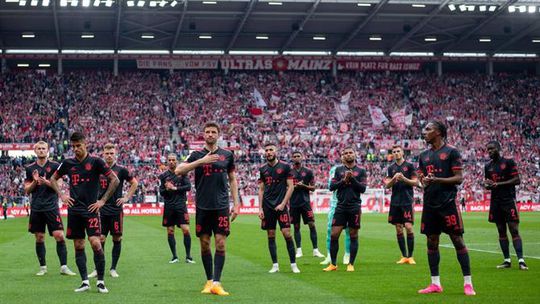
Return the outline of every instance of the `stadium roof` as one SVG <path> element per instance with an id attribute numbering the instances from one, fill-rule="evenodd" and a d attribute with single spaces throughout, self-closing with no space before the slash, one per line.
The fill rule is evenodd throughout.
<path id="1" fill-rule="evenodd" d="M 501 53 L 540 54 L 540 0 L 495 0 L 491 1 L 425 0 L 277 0 L 220 0 L 206 1 L 156 0 L 0 0 L 0 49 L 43 49 L 62 50 L 71 49 L 130 50 L 222 50 L 226 52 L 238 50 L 348 52 L 433 52 L 440 55 L 444 52 Z"/>

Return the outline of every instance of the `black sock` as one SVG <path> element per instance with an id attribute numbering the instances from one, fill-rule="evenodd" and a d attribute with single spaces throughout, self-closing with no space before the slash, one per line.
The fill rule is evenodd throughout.
<path id="1" fill-rule="evenodd" d="M 67 265 L 67 251 L 65 241 L 61 241 L 56 243 L 56 249 L 59 260 L 61 266 L 66 265 Z"/>
<path id="2" fill-rule="evenodd" d="M 42 242 L 36 242 L 35 244 L 35 248 L 38 259 L 40 266 L 46 266 L 46 261 L 45 257 L 46 255 L 46 251 L 45 244 Z"/>
<path id="3" fill-rule="evenodd" d="M 501 249 L 503 253 L 504 259 L 510 259 L 509 245 L 509 241 L 508 238 L 499 238 L 499 242 Z"/>
<path id="4" fill-rule="evenodd" d="M 276 246 L 275 237 L 271 238 L 272 237 L 268 237 L 268 246 L 270 254 L 273 264 L 274 264 L 278 263 L 277 254 L 277 250 Z"/>
<path id="5" fill-rule="evenodd" d="M 295 255 L 295 251 L 294 242 L 292 238 L 285 238 L 286 242 L 287 250 L 289 255 L 290 261 L 291 264 L 296 262 L 295 259 L 296 259 Z"/>
<path id="6" fill-rule="evenodd" d="M 190 258 L 191 260 L 191 237 L 189 231 L 188 233 L 184 233 L 183 241 L 186 253 L 186 258 Z"/>
<path id="7" fill-rule="evenodd" d="M 461 249 L 456 249 L 457 258 L 461 267 L 463 275 L 464 276 L 469 276 L 471 275 L 470 262 L 468 251 L 466 247 L 465 247 Z"/>
<path id="8" fill-rule="evenodd" d="M 168 234 L 168 242 L 173 258 L 173 259 L 177 258 L 176 245 L 175 237 L 174 234 Z"/>
<path id="9" fill-rule="evenodd" d="M 206 274 L 207 280 L 212 280 L 213 276 L 213 265 L 212 256 L 210 251 L 206 252 L 201 252 L 201 258 L 204 268 Z"/>
<path id="10" fill-rule="evenodd" d="M 523 254 L 522 241 L 521 237 L 518 236 L 518 237 L 513 238 L 513 244 L 516 254 L 519 260 L 523 258 Z"/>
<path id="11" fill-rule="evenodd" d="M 440 254 L 438 249 L 433 250 L 429 249 L 428 250 L 428 261 L 430 269 L 431 275 L 432 276 L 439 276 L 439 270 Z"/>
<path id="12" fill-rule="evenodd" d="M 86 265 L 87 261 L 86 254 L 84 249 L 80 250 L 76 249 L 75 254 L 75 256 L 76 264 L 82 280 L 88 280 L 87 270 L 87 266 Z"/>
<path id="13" fill-rule="evenodd" d="M 97 274 L 97 278 L 98 280 L 102 280 L 104 279 L 105 265 L 105 260 L 104 253 L 102 249 L 98 250 L 94 250 L 94 261 L 95 267 Z"/>
<path id="14" fill-rule="evenodd" d="M 299 224 L 298 227 L 295 225 L 294 230 L 294 238 L 296 245 L 297 248 L 301 248 L 301 234 Z"/>
<path id="15" fill-rule="evenodd" d="M 116 271 L 117 264 L 120 257 L 121 251 L 121 241 L 114 241 L 113 239 L 112 258 L 111 269 L 115 269 Z"/>
<path id="16" fill-rule="evenodd" d="M 354 265 L 355 260 L 358 250 L 359 245 L 358 238 L 352 238 L 351 236 L 350 241 L 350 264 Z"/>
<path id="17" fill-rule="evenodd" d="M 317 249 L 318 247 L 317 233 L 316 228 L 315 226 L 311 227 L 310 228 L 310 237 L 313 247 L 313 249 Z"/>
<path id="18" fill-rule="evenodd" d="M 337 265 L 337 255 L 339 248 L 339 241 L 340 240 L 331 238 L 330 245 L 330 249 L 331 261 L 333 265 Z"/>
<path id="19" fill-rule="evenodd" d="M 105 242 L 101 242 L 101 246 L 104 253 L 105 251 Z"/>
<path id="20" fill-rule="evenodd" d="M 398 235 L 397 233 L 397 240 L 402 257 L 407 257 L 406 249 L 405 244 L 405 239 L 403 233 L 399 233 Z"/>
<path id="21" fill-rule="evenodd" d="M 408 233 L 407 236 L 407 245 L 408 253 L 407 257 L 413 257 L 414 245 L 414 234 L 412 233 Z"/>
<path id="22" fill-rule="evenodd" d="M 215 251 L 214 262 L 214 272 L 213 281 L 218 282 L 220 281 L 222 272 L 224 266 L 225 258 L 225 251 L 221 251 L 217 250 Z"/>

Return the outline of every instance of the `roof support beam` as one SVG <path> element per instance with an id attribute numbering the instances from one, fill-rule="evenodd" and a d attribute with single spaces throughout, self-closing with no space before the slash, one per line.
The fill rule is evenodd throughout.
<path id="1" fill-rule="evenodd" d="M 363 28 L 369 24 L 369 23 L 378 13 L 389 1 L 390 0 L 382 0 L 370 11 L 368 16 L 356 26 L 356 28 L 342 41 L 339 44 L 334 50 L 333 52 L 334 54 L 340 51 L 350 43 L 360 32 Z"/>
<path id="2" fill-rule="evenodd" d="M 540 29 L 540 20 L 537 20 L 537 21 L 533 23 L 526 28 L 519 32 L 519 34 L 515 36 L 506 42 L 496 48 L 492 53 L 496 53 L 507 48 L 525 37 L 531 33 L 539 29 Z"/>
<path id="3" fill-rule="evenodd" d="M 297 30 L 293 31 L 285 43 L 281 47 L 279 52 L 281 53 L 289 47 L 300 32 L 303 31 L 303 28 L 305 25 L 313 15 L 319 4 L 320 4 L 321 0 L 316 0 L 311 7 L 302 21 Z"/>
<path id="4" fill-rule="evenodd" d="M 57 9 L 56 4 L 57 6 L 57 1 L 52 1 L 53 20 L 54 22 L 55 32 L 57 44 L 57 48 L 60 52 L 62 48 L 61 41 L 60 32 L 58 18 L 57 13 Z"/>
<path id="5" fill-rule="evenodd" d="M 188 0 L 184 0 L 182 8 L 182 11 L 178 19 L 178 21 L 174 37 L 171 44 L 170 49 L 171 53 L 173 51 L 177 44 L 185 17 L 188 7 Z"/>
<path id="6" fill-rule="evenodd" d="M 389 51 L 392 52 L 396 51 L 399 48 L 415 34 L 419 31 L 439 13 L 450 1 L 451 0 L 444 0 L 434 9 L 425 17 L 417 24 L 404 36 L 396 43 L 391 47 Z"/>
<path id="7" fill-rule="evenodd" d="M 120 31 L 121 20 L 122 10 L 122 1 L 124 0 L 118 0 L 117 7 L 116 25 L 115 34 L 115 39 L 114 48 L 115 52 L 118 52 L 119 47 Z"/>
<path id="8" fill-rule="evenodd" d="M 247 7 L 242 19 L 238 25 L 233 36 L 224 52 L 228 53 L 234 45 L 247 20 L 251 13 L 253 9 L 253 8 L 258 1 L 259 0 L 251 0 Z"/>

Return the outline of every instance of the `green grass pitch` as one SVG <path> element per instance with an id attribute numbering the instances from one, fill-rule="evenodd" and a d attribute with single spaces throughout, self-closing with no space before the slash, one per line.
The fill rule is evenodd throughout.
<path id="1" fill-rule="evenodd" d="M 234 303 L 502 303 L 540 303 L 540 213 L 522 213 L 521 230 L 529 271 L 518 271 L 514 255 L 512 269 L 499 270 L 494 267 L 502 261 L 495 225 L 487 223 L 487 215 L 482 213 L 464 214 L 465 238 L 471 257 L 473 280 L 478 296 L 468 297 L 463 296 L 462 277 L 455 253 L 446 234 L 441 237 L 441 279 L 445 293 L 434 295 L 417 295 L 417 290 L 429 284 L 429 272 L 426 255 L 425 237 L 419 233 L 419 225 L 415 226 L 416 239 L 415 254 L 417 265 L 395 265 L 399 257 L 394 228 L 386 222 L 386 214 L 367 214 L 363 216 L 359 252 L 354 273 L 347 273 L 342 265 L 335 273 L 324 273 L 319 259 L 311 256 L 311 246 L 307 226 L 302 227 L 304 256 L 297 261 L 302 274 L 291 273 L 283 237 L 279 235 L 277 241 L 281 273 L 267 274 L 271 266 L 265 232 L 260 230 L 257 216 L 241 216 L 232 225 L 232 233 L 228 241 L 226 263 L 222 279 L 224 286 L 231 296 L 221 297 L 199 294 L 205 282 L 204 272 L 200 259 L 198 241 L 194 236 L 194 220 L 192 216 L 193 255 L 197 264 L 168 264 L 170 256 L 165 229 L 161 227 L 161 217 L 126 217 L 122 255 L 118 266 L 119 278 L 111 279 L 106 271 L 106 284 L 111 293 L 103 295 L 97 293 L 95 281 L 91 280 L 92 290 L 82 294 L 75 294 L 72 290 L 80 285 L 80 277 L 60 277 L 54 239 L 46 237 L 48 273 L 45 277 L 35 277 L 38 267 L 34 246 L 34 237 L 26 231 L 27 219 L 23 218 L 0 221 L 0 303 L 207 303 L 211 302 Z M 326 215 L 317 215 L 317 224 L 320 250 L 325 254 Z M 68 265 L 77 273 L 72 242 L 68 241 Z M 178 253 L 183 258 L 184 252 L 181 233 L 177 230 Z M 110 237 L 106 245 L 106 259 L 109 266 L 112 243 Z M 87 245 L 88 269 L 93 270 L 92 255 Z M 342 243 L 339 258 L 344 252 Z"/>

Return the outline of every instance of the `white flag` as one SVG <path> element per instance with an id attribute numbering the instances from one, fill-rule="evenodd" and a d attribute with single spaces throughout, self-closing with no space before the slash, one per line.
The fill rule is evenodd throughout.
<path id="1" fill-rule="evenodd" d="M 349 91 L 349 92 L 342 96 L 341 99 L 341 103 L 346 103 L 348 104 L 351 98 L 351 91 Z"/>
<path id="2" fill-rule="evenodd" d="M 369 105 L 368 108 L 372 121 L 373 125 L 376 127 L 381 127 L 389 122 L 385 115 L 384 114 L 381 108 L 374 106 Z"/>
<path id="3" fill-rule="evenodd" d="M 262 107 L 263 108 L 267 107 L 267 105 L 264 99 L 263 98 L 262 94 L 255 88 L 254 87 L 253 97 L 255 98 L 255 102 L 258 107 Z"/>

